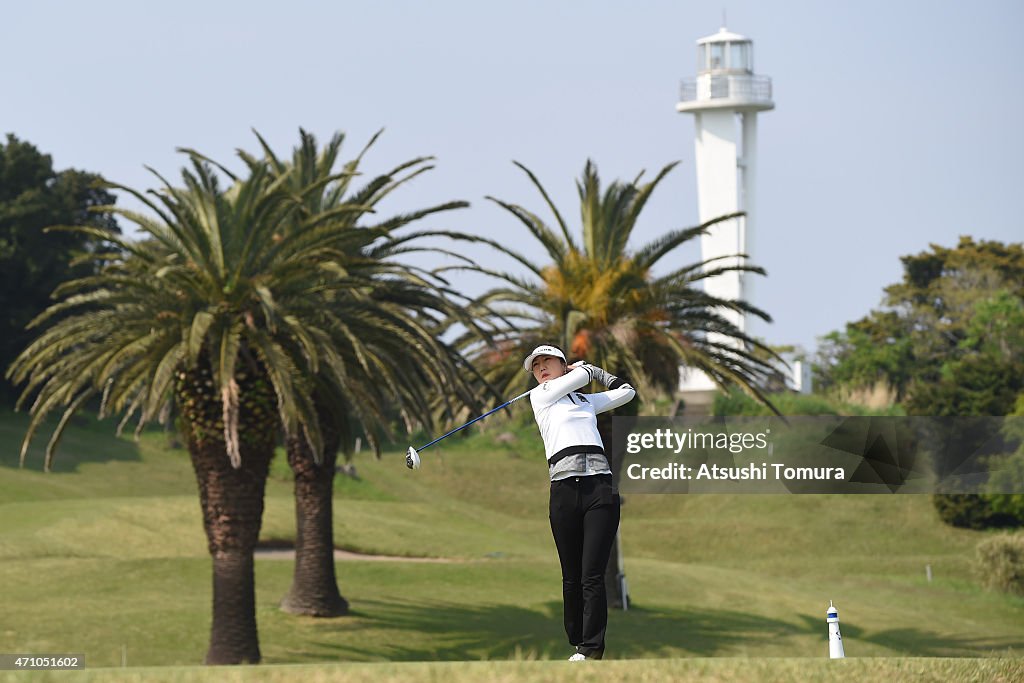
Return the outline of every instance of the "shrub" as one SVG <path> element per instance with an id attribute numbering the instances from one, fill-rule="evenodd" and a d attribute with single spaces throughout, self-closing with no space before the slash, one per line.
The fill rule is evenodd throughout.
<path id="1" fill-rule="evenodd" d="M 942 521 L 954 527 L 978 530 L 993 528 L 1004 528 L 1021 526 L 1015 515 L 995 509 L 992 500 L 997 495 L 965 494 L 934 494 L 933 503 Z"/>
<path id="2" fill-rule="evenodd" d="M 989 460 L 991 471 L 987 486 L 988 492 L 986 496 L 994 512 L 1011 516 L 1016 520 L 1016 526 L 1024 526 L 1024 439 L 1016 435 L 1022 446 L 1011 455 Z M 1010 418 L 1007 426 L 1018 430 L 1024 423 L 1021 418 Z"/>
<path id="3" fill-rule="evenodd" d="M 989 492 L 980 494 L 937 494 L 933 496 L 933 503 L 941 519 L 951 526 L 978 530 L 992 528 L 1014 528 L 1024 526 L 1024 493 L 999 493 L 1008 491 L 1019 492 L 1024 491 L 1024 450 L 1011 455 L 990 459 L 989 464 L 992 470 L 986 487 Z"/>
<path id="4" fill-rule="evenodd" d="M 781 414 L 797 416 L 824 415 L 840 415 L 844 416 L 863 415 L 883 415 L 887 416 L 901 414 L 900 408 L 893 406 L 889 406 L 883 409 L 874 409 L 854 404 L 845 403 L 833 398 L 818 394 L 802 394 L 786 391 L 768 394 L 769 399 Z M 742 392 L 733 389 L 733 391 L 716 395 L 712 408 L 712 414 L 716 416 L 766 416 L 772 414 L 770 410 Z"/>
<path id="5" fill-rule="evenodd" d="M 1003 533 L 986 539 L 979 543 L 976 550 L 977 569 L 983 585 L 988 588 L 1017 595 L 1024 596 L 1024 533 Z"/>

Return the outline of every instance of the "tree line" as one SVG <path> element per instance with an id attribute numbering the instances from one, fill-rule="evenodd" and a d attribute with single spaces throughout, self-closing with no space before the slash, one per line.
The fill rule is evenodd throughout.
<path id="1" fill-rule="evenodd" d="M 879 387 L 909 415 L 939 417 L 1024 416 L 1024 244 L 978 240 L 964 236 L 954 248 L 933 244 L 927 251 L 902 257 L 903 278 L 885 289 L 882 307 L 824 337 L 815 366 L 816 381 L 823 392 L 845 396 Z M 975 529 L 1024 525 L 1024 494 L 944 494 L 933 497 L 941 518 L 951 525 Z M 999 469 L 999 480 L 991 482 L 994 489 L 1024 491 L 1024 445 L 1007 454 Z M 940 476 L 955 470 L 963 454 L 981 445 L 965 442 L 938 455 L 933 465 Z M 1006 433 L 1007 443 L 1020 443 L 1024 434 Z"/>

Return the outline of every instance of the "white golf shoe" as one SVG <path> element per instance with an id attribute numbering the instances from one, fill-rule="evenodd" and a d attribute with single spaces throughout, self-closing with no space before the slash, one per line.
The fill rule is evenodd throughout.
<path id="1" fill-rule="evenodd" d="M 586 656 L 581 653 L 577 652 L 568 658 L 568 661 L 584 661 L 587 659 Z"/>

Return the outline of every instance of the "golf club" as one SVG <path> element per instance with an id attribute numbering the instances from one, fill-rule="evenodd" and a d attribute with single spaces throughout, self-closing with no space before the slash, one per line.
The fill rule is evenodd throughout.
<path id="1" fill-rule="evenodd" d="M 528 391 L 496 407 L 484 414 L 477 417 L 461 426 L 454 429 L 421 447 L 417 450 L 410 446 L 406 455 L 406 464 L 409 469 L 419 469 L 420 465 L 419 451 L 427 448 L 437 443 L 447 437 L 494 413 L 509 406 L 515 402 L 529 395 L 531 391 Z"/>

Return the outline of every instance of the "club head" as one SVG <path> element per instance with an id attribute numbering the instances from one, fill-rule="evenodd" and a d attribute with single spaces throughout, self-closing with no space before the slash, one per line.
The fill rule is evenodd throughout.
<path id="1" fill-rule="evenodd" d="M 415 470 L 420 468 L 420 458 L 417 451 L 413 447 L 409 446 L 406 456 L 406 464 L 408 468 Z"/>

